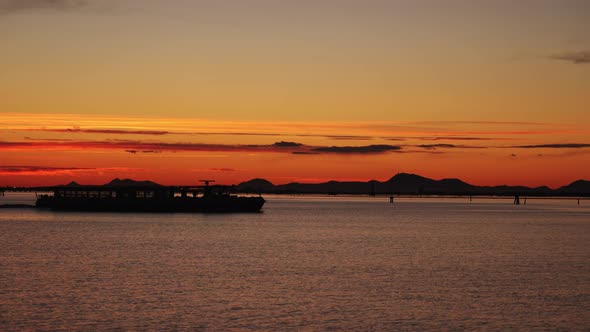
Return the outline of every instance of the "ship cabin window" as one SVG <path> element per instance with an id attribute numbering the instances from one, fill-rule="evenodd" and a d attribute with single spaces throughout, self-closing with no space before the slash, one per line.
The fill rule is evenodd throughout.
<path id="1" fill-rule="evenodd" d="M 110 198 L 111 196 L 111 192 L 107 191 L 101 191 L 100 193 L 100 197 L 103 198 Z"/>
<path id="2" fill-rule="evenodd" d="M 92 198 L 96 198 L 99 197 L 100 193 L 99 195 L 99 192 L 95 191 L 90 191 L 89 193 L 88 191 L 88 196 Z"/>
<path id="3" fill-rule="evenodd" d="M 139 198 L 153 198 L 154 196 L 154 192 L 152 191 L 136 191 L 136 197 Z"/>

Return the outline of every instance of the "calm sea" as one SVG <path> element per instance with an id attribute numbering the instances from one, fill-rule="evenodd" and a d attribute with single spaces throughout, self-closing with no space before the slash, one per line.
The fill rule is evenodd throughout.
<path id="1" fill-rule="evenodd" d="M 531 330 L 590 330 L 590 201 L 560 200 L 530 200 L 525 205 L 513 206 L 511 200 L 423 199 L 400 199 L 390 205 L 387 198 L 269 197 L 263 213 L 231 215 L 64 213 L 26 209 L 0 209 L 0 330 L 281 330 Z M 0 202 L 24 200 L 25 196 L 0 197 Z"/>

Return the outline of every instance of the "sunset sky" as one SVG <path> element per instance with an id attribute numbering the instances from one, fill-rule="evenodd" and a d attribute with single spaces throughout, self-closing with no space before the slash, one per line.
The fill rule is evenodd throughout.
<path id="1" fill-rule="evenodd" d="M 590 179 L 590 1 L 584 0 L 481 0 L 296 0 L 0 0 L 0 185 L 52 185 L 74 181 L 90 184 L 105 183 L 116 177 L 188 185 L 209 177 L 227 185 L 259 177 L 278 183 L 336 180 L 386 180 L 400 171 L 438 179 L 456 177 L 477 185 L 517 185 L 558 187 L 579 179 Z"/>

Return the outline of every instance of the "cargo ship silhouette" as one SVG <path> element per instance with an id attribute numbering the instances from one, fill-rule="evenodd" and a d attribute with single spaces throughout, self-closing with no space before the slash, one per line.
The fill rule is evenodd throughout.
<path id="1" fill-rule="evenodd" d="M 67 185 L 52 187 L 53 195 L 39 195 L 35 206 L 60 211 L 150 212 L 188 212 L 223 213 L 259 212 L 266 201 L 260 196 L 239 196 L 228 193 L 228 186 L 210 185 L 213 180 L 201 180 L 205 184 L 201 186 L 165 186 L 149 181 L 136 181 L 128 179 L 116 179 L 104 185 L 81 185 L 74 182 Z"/>

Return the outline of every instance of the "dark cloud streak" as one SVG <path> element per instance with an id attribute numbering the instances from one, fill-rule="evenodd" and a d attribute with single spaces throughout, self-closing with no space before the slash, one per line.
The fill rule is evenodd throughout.
<path id="1" fill-rule="evenodd" d="M 62 167 L 19 165 L 7 165 L 5 166 L 0 166 L 0 175 L 14 176 L 23 175 L 28 175 L 26 176 L 35 175 L 60 174 L 70 174 L 76 172 L 142 172 L 146 170 L 141 168 L 117 167 Z"/>
<path id="2" fill-rule="evenodd" d="M 155 153 L 161 153 L 161 151 L 153 150 L 146 150 L 140 151 L 138 150 L 128 149 L 124 151 L 133 154 L 142 153 L 146 154 Z"/>
<path id="3" fill-rule="evenodd" d="M 319 147 L 311 149 L 311 151 L 316 152 L 332 153 L 345 154 L 376 154 L 388 152 L 393 151 L 397 151 L 402 148 L 398 146 L 386 145 L 369 145 L 367 146 L 339 146 L 323 147 Z"/>
<path id="4" fill-rule="evenodd" d="M 60 139 L 46 138 L 34 138 L 26 136 L 27 137 L 24 137 L 25 140 L 36 141 L 47 141 L 52 142 L 50 141 L 59 142 L 72 141 L 72 139 L 66 139 L 58 138 Z"/>
<path id="5" fill-rule="evenodd" d="M 236 172 L 239 170 L 232 168 L 210 168 L 207 170 L 211 171 L 222 172 Z"/>
<path id="6" fill-rule="evenodd" d="M 580 143 L 566 143 L 564 144 L 547 144 L 531 145 L 527 145 L 511 146 L 510 148 L 532 149 L 541 148 L 561 149 L 562 148 L 568 149 L 585 148 L 590 148 L 590 144 Z"/>
<path id="7" fill-rule="evenodd" d="M 272 145 L 276 147 L 295 148 L 303 146 L 303 144 L 294 142 L 280 141 L 281 142 L 276 142 Z"/>
<path id="8" fill-rule="evenodd" d="M 376 154 L 401 150 L 400 146 L 384 145 L 352 146 L 333 146 L 329 147 L 315 146 L 306 146 L 299 143 L 291 142 L 279 142 L 269 145 L 239 145 L 221 144 L 185 143 L 145 142 L 128 140 L 109 140 L 105 141 L 66 141 L 62 142 L 50 141 L 0 142 L 0 150 L 11 150 L 34 149 L 38 150 L 67 149 L 75 150 L 92 149 L 98 149 L 121 150 L 128 153 L 135 154 L 140 152 L 145 153 L 168 152 L 180 152 L 184 151 L 191 152 L 205 151 L 216 152 L 259 152 L 305 154 L 331 153 L 338 154 Z"/>
<path id="9" fill-rule="evenodd" d="M 84 0 L 0 0 L 0 14 L 9 14 L 33 10 L 43 10 L 66 11 L 86 8 L 88 5 L 88 1 Z"/>
<path id="10" fill-rule="evenodd" d="M 351 135 L 336 135 L 314 134 L 289 134 L 254 132 L 178 132 L 163 130 L 145 130 L 123 129 L 85 129 L 77 127 L 72 128 L 36 128 L 24 129 L 25 131 L 63 133 L 82 134 L 106 134 L 129 135 L 187 135 L 210 136 L 258 136 L 277 137 L 281 136 L 288 137 L 315 137 L 336 140 L 373 140 L 374 138 L 369 136 Z"/>
<path id="11" fill-rule="evenodd" d="M 417 146 L 425 149 L 429 149 L 446 148 L 456 148 L 460 146 L 458 146 L 451 144 L 422 144 L 424 145 L 419 145 Z"/>
<path id="12" fill-rule="evenodd" d="M 49 172 L 53 172 L 76 171 L 81 171 L 94 170 L 97 168 L 89 168 L 67 167 L 63 167 L 65 168 L 60 167 L 38 166 L 0 166 L 0 173 L 30 173 Z"/>
<path id="13" fill-rule="evenodd" d="M 439 148 L 454 148 L 473 149 L 483 149 L 488 147 L 478 146 L 457 145 L 451 144 L 423 144 L 416 147 L 418 147 L 426 149 L 431 149 L 433 150 Z"/>
<path id="14" fill-rule="evenodd" d="M 550 56 L 549 58 L 556 60 L 558 60 L 570 62 L 574 64 L 590 64 L 590 51 L 581 51 L 579 52 L 574 52 L 566 53 Z"/>
<path id="15" fill-rule="evenodd" d="M 293 151 L 292 154 L 297 155 L 316 155 L 321 154 L 317 152 L 301 151 Z"/>
<path id="16" fill-rule="evenodd" d="M 501 140 L 504 138 L 494 138 L 474 137 L 460 137 L 456 136 L 454 137 L 450 136 L 452 137 L 437 137 L 425 138 L 423 139 L 438 141 L 444 140 L 457 141 L 476 141 L 480 140 L 482 141 L 497 140 Z"/>
<path id="17" fill-rule="evenodd" d="M 103 134 L 121 134 L 150 135 L 164 135 L 171 133 L 167 131 L 149 130 L 135 130 L 113 129 L 84 129 L 78 128 L 56 129 L 47 129 L 44 128 L 40 129 L 29 129 L 32 131 L 54 132 L 59 133 L 80 133 Z"/>

